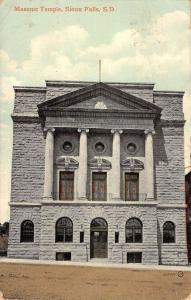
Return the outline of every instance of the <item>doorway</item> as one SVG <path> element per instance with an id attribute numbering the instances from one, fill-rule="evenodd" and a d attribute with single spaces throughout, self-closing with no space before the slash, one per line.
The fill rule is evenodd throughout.
<path id="1" fill-rule="evenodd" d="M 91 222 L 90 231 L 90 258 L 107 258 L 108 256 L 108 227 L 107 223 L 104 219 L 100 218 L 96 218 Z"/>

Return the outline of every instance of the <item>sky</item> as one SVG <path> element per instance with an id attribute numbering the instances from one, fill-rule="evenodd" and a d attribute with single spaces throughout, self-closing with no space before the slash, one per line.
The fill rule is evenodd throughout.
<path id="1" fill-rule="evenodd" d="M 0 0 L 0 113 L 0 223 L 9 220 L 9 210 L 11 174 L 12 134 L 12 125 L 11 114 L 13 110 L 14 98 L 13 86 L 45 86 L 45 80 L 77 80 L 98 81 L 98 60 L 102 59 L 102 81 L 133 82 L 147 82 L 155 83 L 155 90 L 166 90 L 185 91 L 183 106 L 185 117 L 185 166 L 187 167 L 191 164 L 189 159 L 191 139 L 191 0 L 165 0 L 161 1 L 151 0 L 70 0 L 13 0 Z M 21 11 L 23 8 L 34 8 L 34 12 Z M 66 8 L 79 10 L 75 12 L 66 12 Z M 107 7 L 107 12 L 103 12 L 103 7 Z"/>

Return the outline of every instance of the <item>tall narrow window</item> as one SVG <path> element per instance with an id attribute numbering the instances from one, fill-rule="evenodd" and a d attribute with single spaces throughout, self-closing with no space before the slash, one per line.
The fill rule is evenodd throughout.
<path id="1" fill-rule="evenodd" d="M 34 242 L 34 226 L 33 222 L 29 220 L 26 220 L 22 222 L 21 227 L 21 232 L 20 241 L 23 242 Z"/>
<path id="2" fill-rule="evenodd" d="M 119 232 L 115 232 L 115 243 L 119 243 Z"/>
<path id="3" fill-rule="evenodd" d="M 125 173 L 125 200 L 128 201 L 134 201 L 139 200 L 139 174 L 137 173 Z"/>
<path id="4" fill-rule="evenodd" d="M 168 221 L 164 223 L 163 228 L 163 243 L 175 243 L 175 226 L 173 222 Z"/>
<path id="5" fill-rule="evenodd" d="M 66 171 L 68 172 L 62 171 L 64 172 L 60 172 L 59 192 L 59 199 L 62 200 L 73 200 L 74 198 L 74 172 Z"/>
<path id="6" fill-rule="evenodd" d="M 84 232 L 82 230 L 80 233 L 80 243 L 84 243 Z"/>
<path id="7" fill-rule="evenodd" d="M 56 236 L 55 241 L 58 242 L 72 242 L 73 240 L 73 225 L 72 221 L 68 218 L 66 217 L 62 217 L 64 218 L 61 218 L 56 222 L 55 235 Z"/>
<path id="8" fill-rule="evenodd" d="M 140 220 L 135 218 L 132 218 L 128 220 L 126 224 L 126 243 L 141 243 L 142 241 L 142 224 Z"/>
<path id="9" fill-rule="evenodd" d="M 107 173 L 105 172 L 93 172 L 92 175 L 92 200 L 99 201 L 106 201 L 107 199 Z"/>

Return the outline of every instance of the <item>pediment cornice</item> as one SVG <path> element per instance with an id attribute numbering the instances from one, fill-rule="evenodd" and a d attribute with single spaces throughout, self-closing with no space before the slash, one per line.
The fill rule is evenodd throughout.
<path id="1" fill-rule="evenodd" d="M 42 103 L 38 105 L 39 116 L 56 115 L 65 115 L 66 112 L 70 114 L 80 113 L 84 114 L 85 112 L 88 114 L 92 113 L 105 115 L 110 114 L 121 114 L 125 113 L 126 115 L 130 113 L 139 114 L 144 114 L 146 113 L 150 115 L 157 115 L 159 116 L 161 112 L 161 108 L 152 103 L 146 101 L 142 99 L 113 87 L 110 86 L 103 83 L 98 83 L 91 85 L 69 93 L 53 98 Z M 84 109 L 75 109 L 74 105 L 92 98 L 98 97 L 99 96 L 106 97 L 118 103 L 123 105 L 124 109 L 120 111 L 120 113 L 118 109 L 110 109 L 104 110 L 104 113 L 98 109 L 94 110 Z M 69 107 L 72 105 L 74 107 Z"/>

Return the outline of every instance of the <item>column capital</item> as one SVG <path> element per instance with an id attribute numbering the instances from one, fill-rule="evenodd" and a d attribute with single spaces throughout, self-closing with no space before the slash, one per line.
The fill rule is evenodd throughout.
<path id="1" fill-rule="evenodd" d="M 150 135 L 155 135 L 155 130 L 153 129 L 147 129 L 144 131 L 145 135 L 152 134 Z"/>
<path id="2" fill-rule="evenodd" d="M 46 134 L 49 130 L 49 132 L 54 133 L 55 132 L 55 128 L 44 128 L 43 132 L 44 131 Z"/>
<path id="3" fill-rule="evenodd" d="M 122 134 L 123 132 L 123 130 L 119 129 L 112 129 L 111 132 L 112 134 L 117 133 Z"/>
<path id="4" fill-rule="evenodd" d="M 83 128 L 79 128 L 78 127 L 77 132 L 82 133 L 83 132 L 88 133 L 89 131 L 89 129 Z"/>

